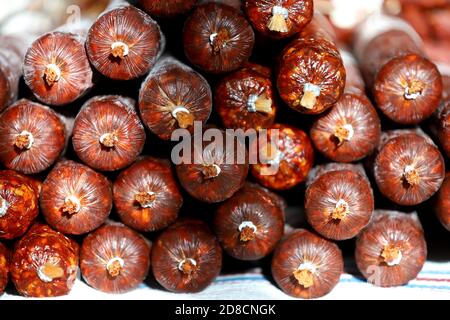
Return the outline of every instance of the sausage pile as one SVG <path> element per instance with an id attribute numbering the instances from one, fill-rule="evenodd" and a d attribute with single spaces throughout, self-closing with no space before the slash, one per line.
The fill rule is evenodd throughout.
<path id="1" fill-rule="evenodd" d="M 70 294 L 78 273 L 89 286 L 104 292 L 118 294 L 135 289 L 151 276 L 166 290 L 177 293 L 193 293 L 206 289 L 228 264 L 239 259 L 242 266 L 268 265 L 277 286 L 288 295 L 299 298 L 320 298 L 335 288 L 344 270 L 344 258 L 354 258 L 360 273 L 370 284 L 382 287 L 401 286 L 416 278 L 427 258 L 427 241 L 434 230 L 422 223 L 424 213 L 450 231 L 450 173 L 445 170 L 450 154 L 450 75 L 449 68 L 432 60 L 421 36 L 432 31 L 414 30 L 420 26 L 412 6 L 400 14 L 415 25 L 384 11 L 371 14 L 352 31 L 351 41 L 344 42 L 326 16 L 309 0 L 147 0 L 133 1 L 113 0 L 95 20 L 71 21 L 50 32 L 30 38 L 30 33 L 0 35 L 0 296 L 9 284 L 25 297 L 52 297 Z M 443 23 L 441 16 L 433 15 L 435 23 Z"/>

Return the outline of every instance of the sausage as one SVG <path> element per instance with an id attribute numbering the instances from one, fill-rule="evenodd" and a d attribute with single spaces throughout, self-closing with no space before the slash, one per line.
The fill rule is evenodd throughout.
<path id="1" fill-rule="evenodd" d="M 344 93 L 339 100 L 328 112 L 321 115 L 315 120 L 310 131 L 311 138 L 316 148 L 328 158 L 334 161 L 345 162 L 352 162 L 357 161 L 372 153 L 379 141 L 381 132 L 380 120 L 375 109 L 365 93 L 365 85 L 355 60 L 349 52 L 345 50 L 341 50 L 341 55 L 343 59 L 346 70 L 346 84 Z"/>
<path id="2" fill-rule="evenodd" d="M 63 117 L 48 107 L 25 99 L 18 101 L 6 109 L 0 116 L 0 160 L 5 167 L 27 174 L 32 174 L 42 172 L 48 168 L 62 155 L 68 142 L 69 132 Z"/>
<path id="3" fill-rule="evenodd" d="M 280 96 L 288 106 L 301 113 L 314 114 L 318 114 L 323 112 L 338 101 L 344 90 L 346 78 L 346 74 L 342 59 L 334 42 L 334 35 L 330 32 L 329 27 L 324 21 L 322 16 L 315 16 L 311 23 L 300 33 L 299 37 L 292 41 L 283 51 L 279 59 L 279 65 L 277 75 L 277 85 Z"/>
<path id="4" fill-rule="evenodd" d="M 442 186 L 438 192 L 437 197 L 435 209 L 437 216 L 439 220 L 446 229 L 450 231 L 450 172 L 447 172 Z"/>
<path id="5" fill-rule="evenodd" d="M 276 38 L 287 38 L 301 31 L 311 20 L 313 16 L 314 5 L 312 0 L 245 0 L 245 9 L 248 17 L 255 29 L 265 35 Z"/>
<path id="6" fill-rule="evenodd" d="M 372 188 L 362 166 L 352 164 L 336 163 L 329 163 L 315 168 L 311 173 L 307 185 L 308 187 L 305 194 L 305 210 L 307 221 L 318 233 L 327 238 L 335 240 L 343 240 L 353 238 L 369 223 L 374 207 L 374 200 Z"/>
<path id="7" fill-rule="evenodd" d="M 425 262 L 427 254 L 427 246 L 424 236 L 424 232 L 418 218 L 417 213 L 406 213 L 394 211 L 380 210 L 376 210 L 370 224 L 361 232 L 356 242 L 355 258 L 358 269 L 369 282 L 377 286 L 386 287 L 403 285 L 416 278 L 416 277 L 421 270 Z"/>
<path id="8" fill-rule="evenodd" d="M 142 84 L 139 95 L 139 107 L 142 118 L 146 126 L 155 134 L 164 140 L 170 140 L 173 131 L 179 128 L 187 129 L 192 133 L 195 121 L 205 124 L 211 114 L 212 104 L 212 95 L 210 86 L 204 77 L 186 65 L 171 57 L 167 56 L 160 59 Z"/>
<path id="9" fill-rule="evenodd" d="M 197 140 L 202 138 L 202 132 L 194 134 L 191 139 L 192 153 L 187 157 L 184 153 L 176 167 L 176 172 L 181 185 L 190 195 L 198 200 L 209 203 L 214 203 L 221 202 L 229 198 L 243 186 L 247 177 L 249 168 L 247 154 L 244 144 L 232 134 L 218 129 L 212 129 L 208 133 L 215 137 L 209 141 L 202 139 L 200 144 L 196 144 Z M 232 148 L 229 148 L 229 142 L 233 142 Z"/>
<path id="10" fill-rule="evenodd" d="M 209 229 L 205 223 L 199 220 L 181 220 L 163 232 L 156 240 L 152 249 L 152 256 L 151 261 L 153 273 L 157 281 L 166 289 L 173 292 L 182 293 L 187 293 L 198 292 L 203 290 L 214 281 L 221 271 L 222 263 L 222 250 L 215 236 Z"/>
<path id="11" fill-rule="evenodd" d="M 0 239 L 6 239 L 8 240 L 20 237 L 25 233 L 38 215 L 38 203 L 39 191 L 35 189 L 31 181 L 28 177 L 13 171 L 0 171 Z"/>
<path id="12" fill-rule="evenodd" d="M 231 198 L 221 204 L 216 213 L 214 219 L 214 230 L 223 248 L 228 254 L 237 259 L 244 260 L 258 260 L 270 254 L 274 249 L 283 236 L 284 228 L 284 208 L 278 196 L 256 184 L 248 183 Z"/>
<path id="13" fill-rule="evenodd" d="M 52 297 L 65 295 L 70 292 L 74 284 L 78 272 L 79 250 L 79 246 L 71 239 L 43 224 L 38 223 L 34 225 L 23 238 L 16 243 L 12 256 L 11 265 L 11 278 L 16 288 L 20 294 L 29 297 Z"/>
<path id="14" fill-rule="evenodd" d="M 142 152 L 146 139 L 145 130 L 136 111 L 135 102 L 133 99 L 120 96 L 109 95 L 93 97 L 85 103 L 76 117 L 74 124 L 72 141 L 74 149 L 80 159 L 91 167 L 98 170 L 105 171 L 113 171 L 121 169 L 129 165 L 136 160 L 137 156 Z"/>
<path id="15" fill-rule="evenodd" d="M 82 24 L 75 24 L 71 25 L 66 25 L 55 31 L 43 35 L 32 43 L 26 54 L 23 66 L 24 79 L 26 83 L 38 100 L 46 104 L 56 106 L 62 106 L 73 102 L 87 93 L 93 86 L 93 73 L 85 49 L 86 27 Z"/>
<path id="16" fill-rule="evenodd" d="M 378 108 L 390 119 L 401 124 L 417 124 L 431 116 L 438 106 L 441 98 L 442 90 L 442 80 L 439 72 L 435 65 L 426 58 L 423 52 L 420 38 L 410 26 L 400 19 L 375 14 L 359 27 L 355 42 L 355 53 L 360 63 L 367 85 L 372 92 Z"/>
<path id="17" fill-rule="evenodd" d="M 98 290 L 109 293 L 123 293 L 131 290 L 139 286 L 146 277 L 149 269 L 150 263 L 151 244 L 141 235 L 127 227 L 119 223 L 108 223 L 88 235 L 84 240 L 81 247 L 80 260 L 80 266 L 83 277 L 89 285 Z"/>
<path id="18" fill-rule="evenodd" d="M 268 188 L 276 190 L 286 190 L 292 188 L 305 180 L 314 163 L 314 150 L 311 142 L 307 134 L 303 131 L 290 125 L 278 124 L 276 123 L 267 130 L 269 141 L 265 141 L 265 137 L 261 136 L 250 143 L 250 159 L 258 159 L 258 163 L 252 163 L 251 168 L 251 173 L 259 183 Z"/>
<path id="19" fill-rule="evenodd" d="M 265 67 L 253 64 L 247 64 L 241 69 L 225 77 L 218 85 L 215 90 L 215 107 L 220 117 L 225 128 L 241 129 L 245 130 L 250 129 L 258 129 L 270 127 L 274 123 L 277 107 L 275 93 L 271 78 L 271 70 Z"/>
<path id="20" fill-rule="evenodd" d="M 441 103 L 437 109 L 434 113 L 430 122 L 430 129 L 433 134 L 438 140 L 440 145 L 449 159 L 450 157 L 450 68 L 446 65 L 438 65 L 440 71 L 442 75 L 443 85 L 443 90 L 442 99 Z"/>
<path id="21" fill-rule="evenodd" d="M 272 258 L 271 269 L 274 279 L 277 284 L 285 293 L 297 298 L 309 299 L 323 296 L 327 294 L 339 283 L 339 279 L 344 270 L 344 262 L 341 250 L 336 244 L 304 229 L 296 229 L 285 238 L 276 249 Z"/>
<path id="22" fill-rule="evenodd" d="M 177 219 L 179 211 L 183 203 L 183 198 L 169 161 L 150 157 L 143 157 L 138 160 L 131 166 L 120 173 L 113 185 L 113 195 L 115 208 L 122 222 L 134 229 L 145 232 L 157 231 L 165 228 L 171 224 Z"/>
<path id="23" fill-rule="evenodd" d="M 139 0 L 140 4 L 147 13 L 152 16 L 165 18 L 170 17 L 174 17 L 179 15 L 184 14 L 190 11 L 199 0 Z"/>
<path id="24" fill-rule="evenodd" d="M 89 30 L 86 41 L 86 49 L 89 59 L 92 64 L 99 72 L 105 76 L 115 80 L 128 80 L 137 78 L 144 75 L 149 72 L 164 49 L 165 43 L 164 37 L 157 23 L 147 14 L 124 1 L 116 1 L 101 14 Z"/>
<path id="25" fill-rule="evenodd" d="M 0 296 L 3 294 L 9 280 L 10 258 L 10 253 L 7 247 L 1 243 L 0 244 Z"/>
<path id="26" fill-rule="evenodd" d="M 185 23 L 183 31 L 183 42 L 185 54 L 191 63 L 202 70 L 214 74 L 234 71 L 243 65 L 251 55 L 255 40 L 253 30 L 241 12 L 233 7 L 221 3 L 209 2 L 198 6 L 188 18 Z"/>
<path id="27" fill-rule="evenodd" d="M 433 116 L 432 128 L 434 132 L 437 137 L 442 148 L 446 155 L 450 158 L 450 99 L 445 99 L 447 100 L 443 100 L 440 106 Z"/>
<path id="28" fill-rule="evenodd" d="M 2 35 L 0 38 L 0 42 L 2 45 L 0 49 L 0 111 L 1 111 L 17 100 L 19 91 L 19 81 L 22 74 L 22 65 L 24 56 L 29 44 L 25 38 L 17 36 L 10 36 Z"/>
<path id="29" fill-rule="evenodd" d="M 413 130 L 404 129 L 389 131 L 382 134 L 380 143 L 373 166 L 375 180 L 381 193 L 395 203 L 402 205 L 416 205 L 425 201 L 438 191 L 445 177 L 445 165 L 444 160 L 440 152 L 431 139 L 422 132 Z"/>
<path id="30" fill-rule="evenodd" d="M 107 178 L 88 167 L 79 163 L 69 160 L 62 160 L 55 165 L 48 175 L 42 186 L 40 201 L 40 206 L 43 214 L 47 222 L 56 229 L 66 234 L 73 234 L 77 235 L 86 233 L 95 229 L 104 223 L 108 217 L 112 207 L 112 195 L 111 184 Z"/>

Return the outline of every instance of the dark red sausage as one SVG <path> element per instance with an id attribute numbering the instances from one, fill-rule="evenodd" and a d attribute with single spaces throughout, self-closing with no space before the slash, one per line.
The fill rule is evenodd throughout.
<path id="1" fill-rule="evenodd" d="M 39 173 L 50 167 L 61 155 L 65 148 L 68 137 L 68 130 L 62 117 L 51 109 L 43 105 L 23 99 L 13 104 L 0 115 L 0 160 L 5 167 L 29 174 Z"/>
<path id="2" fill-rule="evenodd" d="M 215 107 L 225 127 L 236 129 L 242 128 L 243 130 L 252 129 L 268 128 L 273 124 L 277 108 L 274 87 L 272 83 L 270 69 L 262 66 L 251 64 L 247 64 L 244 68 L 229 75 L 221 81 L 215 90 Z"/>
<path id="3" fill-rule="evenodd" d="M 252 28 L 243 15 L 239 10 L 227 5 L 219 3 L 206 3 L 198 6 L 186 21 L 183 32 L 183 41 L 185 53 L 190 62 L 199 68 L 210 73 L 220 73 L 229 72 L 237 69 L 243 65 L 251 55 L 254 43 L 254 34 Z"/>
<path id="4" fill-rule="evenodd" d="M 363 168 L 357 165 L 351 164 L 344 164 L 330 163 L 316 168 L 311 174 L 305 196 L 305 209 L 306 217 L 309 223 L 318 233 L 327 238 L 335 240 L 343 240 L 353 238 L 369 223 L 374 207 L 374 199 L 372 189 Z"/>
<path id="5" fill-rule="evenodd" d="M 170 141 L 173 131 L 179 128 L 186 129 L 193 131 L 194 122 L 197 121 L 205 124 L 211 114 L 212 104 L 212 96 L 211 89 L 207 81 L 198 73 L 186 65 L 171 57 L 162 57 L 157 63 L 141 86 L 139 97 L 139 106 L 141 115 L 144 122 L 151 131 L 162 139 Z"/>
<path id="6" fill-rule="evenodd" d="M 13 171 L 0 171 L 0 239 L 12 239 L 20 237 L 25 233 L 38 215 L 38 204 L 39 190 L 36 190 L 31 180 L 27 177 Z"/>
<path id="7" fill-rule="evenodd" d="M 283 236 L 284 228 L 284 212 L 283 201 L 275 194 L 255 184 L 248 183 L 231 198 L 224 202 L 217 210 L 214 220 L 214 230 L 223 248 L 228 254 L 237 259 L 244 260 L 258 260 L 270 254 Z"/>
<path id="8" fill-rule="evenodd" d="M 365 94 L 364 82 L 353 57 L 348 51 L 341 50 L 347 76 L 345 91 L 337 103 L 328 112 L 321 115 L 314 123 L 310 132 L 311 138 L 316 148 L 328 158 L 334 161 L 345 162 L 350 162 L 357 161 L 370 154 L 378 144 L 380 138 L 381 130 L 380 120 L 375 109 L 368 98 Z"/>
<path id="9" fill-rule="evenodd" d="M 2 295 L 7 285 L 9 280 L 10 258 L 10 253 L 8 249 L 1 242 L 0 245 L 0 296 Z"/>
<path id="10" fill-rule="evenodd" d="M 422 133 L 418 133 L 413 130 L 394 130 L 394 131 L 383 133 L 374 164 L 374 177 L 380 191 L 388 198 L 396 203 L 403 205 L 415 205 L 423 202 L 428 199 L 439 190 L 445 175 L 445 167 L 444 160 L 440 152 L 429 137 Z"/>
<path id="11" fill-rule="evenodd" d="M 139 2 L 146 12 L 152 16 L 161 17 L 172 17 L 186 13 L 190 11 L 199 0 L 139 0 Z"/>
<path id="12" fill-rule="evenodd" d="M 321 16 L 317 16 L 300 34 L 299 37 L 292 41 L 283 51 L 279 60 L 279 66 L 277 74 L 277 83 L 279 94 L 288 106 L 299 112 L 310 114 L 319 114 L 329 108 L 338 101 L 344 90 L 346 78 L 346 72 L 339 52 L 334 43 L 335 39 L 329 30 L 329 26 L 325 24 Z"/>
<path id="13" fill-rule="evenodd" d="M 416 213 L 409 214 L 393 211 L 375 210 L 373 218 L 370 224 L 359 236 L 356 243 L 356 250 L 355 255 L 357 266 L 360 271 L 369 282 L 377 286 L 386 287 L 404 285 L 415 278 L 422 268 L 425 262 L 427 254 L 427 248 L 422 227 L 421 226 Z"/>
<path id="14" fill-rule="evenodd" d="M 10 36 L 2 35 L 0 38 L 0 42 L 2 45 L 0 49 L 0 111 L 1 111 L 11 104 L 18 98 L 19 88 L 19 80 L 22 75 L 22 67 L 24 55 L 29 44 L 28 44 L 27 40 L 17 36 Z"/>
<path id="15" fill-rule="evenodd" d="M 157 281 L 167 290 L 179 293 L 187 293 L 198 292 L 203 290 L 212 283 L 219 274 L 222 266 L 222 250 L 216 238 L 209 230 L 204 222 L 196 220 L 185 220 L 175 224 L 163 232 L 157 239 L 152 249 L 152 256 L 151 260 L 153 273 Z"/>
<path id="16" fill-rule="evenodd" d="M 104 13 L 100 15 L 89 31 L 86 42 L 86 48 L 89 59 L 94 67 L 101 73 L 107 77 L 117 80 L 130 80 L 144 75 L 152 68 L 164 47 L 164 43 L 163 36 L 157 23 L 148 15 L 144 12 L 124 2 L 124 4 L 120 4 L 107 9 Z"/>
<path id="17" fill-rule="evenodd" d="M 112 195 L 111 184 L 107 178 L 86 166 L 70 160 L 64 160 L 57 163 L 47 177 L 43 184 L 40 200 L 40 207 L 45 218 L 50 225 L 60 231 L 67 234 L 83 234 L 92 231 L 104 223 L 108 217 L 112 207 Z"/>
<path id="18" fill-rule="evenodd" d="M 201 133 L 197 133 L 191 138 L 192 151 L 192 155 L 183 154 L 180 163 L 176 167 L 177 176 L 182 186 L 190 195 L 199 200 L 204 202 L 213 203 L 221 202 L 229 198 L 243 186 L 248 173 L 248 161 L 245 147 L 242 142 L 234 138 L 233 134 L 217 129 L 212 129 L 212 136 L 217 137 L 221 142 L 214 139 L 210 142 L 203 138 L 200 143 L 196 145 L 196 140 L 202 138 Z M 234 142 L 230 145 L 227 144 L 226 140 Z"/>
<path id="19" fill-rule="evenodd" d="M 446 155 L 450 158 L 450 99 L 446 98 L 448 99 L 443 99 L 442 103 L 436 111 L 433 117 L 433 130 L 437 137 Z"/>
<path id="20" fill-rule="evenodd" d="M 98 290 L 109 293 L 122 293 L 127 292 L 139 286 L 147 276 L 150 264 L 151 245 L 143 236 L 119 223 L 110 223 L 103 226 L 91 233 L 85 238 L 81 247 L 80 258 L 80 266 L 83 277 L 89 285 Z"/>
<path id="21" fill-rule="evenodd" d="M 355 52 L 360 63 L 368 86 L 373 93 L 377 105 L 383 113 L 393 121 L 403 124 L 417 124 L 432 115 L 438 106 L 441 98 L 442 88 L 442 79 L 435 65 L 426 59 L 423 52 L 421 42 L 417 35 L 408 24 L 398 19 L 381 16 L 372 16 L 359 28 L 355 48 Z"/>
<path id="22" fill-rule="evenodd" d="M 135 102 L 133 99 L 124 97 L 110 95 L 112 96 L 97 96 L 87 101 L 83 106 L 77 116 L 74 123 L 72 142 L 76 153 L 83 162 L 95 169 L 103 171 L 113 171 L 121 169 L 131 164 L 142 151 L 144 146 L 146 137 L 144 128 L 136 111 Z"/>
<path id="23" fill-rule="evenodd" d="M 25 82 L 37 98 L 42 102 L 46 104 L 58 106 L 69 104 L 86 94 L 93 85 L 92 79 L 93 73 L 84 46 L 85 40 L 85 36 L 80 30 L 74 30 L 70 33 L 69 29 L 62 31 L 55 31 L 44 35 L 38 38 L 31 46 L 28 50 L 23 64 L 24 78 Z"/>
<path id="24" fill-rule="evenodd" d="M 35 224 L 23 238 L 16 243 L 12 257 L 11 266 L 11 276 L 12 280 L 20 294 L 29 297 L 50 297 L 66 295 L 70 292 L 73 286 L 78 272 L 79 250 L 79 246 L 71 239 L 43 224 Z"/>
<path id="25" fill-rule="evenodd" d="M 437 194 L 437 201 L 435 209 L 439 220 L 446 229 L 450 231 L 450 173 L 447 171 L 446 177 L 440 189 Z"/>
<path id="26" fill-rule="evenodd" d="M 285 293 L 298 298 L 317 298 L 325 295 L 331 291 L 337 284 L 343 271 L 344 263 L 341 251 L 335 243 L 324 239 L 304 229 L 297 229 L 286 237 L 277 248 L 273 256 L 271 269 L 273 277 L 278 285 Z"/>
<path id="27" fill-rule="evenodd" d="M 179 211 L 183 203 L 183 199 L 177 182 L 175 178 L 169 161 L 148 157 L 144 157 L 122 172 L 114 182 L 113 189 L 114 204 L 118 214 L 123 223 L 137 230 L 148 232 L 162 229 L 170 225 L 177 219 Z"/>
<path id="28" fill-rule="evenodd" d="M 303 131 L 292 126 L 280 124 L 275 124 L 268 129 L 268 139 L 261 137 L 252 141 L 250 145 L 250 150 L 249 154 L 251 159 L 258 159 L 257 163 L 251 165 L 251 173 L 259 183 L 268 188 L 278 190 L 284 190 L 292 188 L 305 180 L 314 163 L 314 150 L 311 142 L 307 134 Z"/>
<path id="29" fill-rule="evenodd" d="M 248 17 L 255 29 L 265 35 L 276 38 L 284 38 L 289 37 L 301 31 L 311 20 L 313 16 L 314 5 L 312 0 L 245 0 L 245 9 Z"/>

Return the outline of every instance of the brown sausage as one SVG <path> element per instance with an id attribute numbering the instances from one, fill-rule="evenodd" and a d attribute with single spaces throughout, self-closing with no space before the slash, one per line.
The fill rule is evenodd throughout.
<path id="1" fill-rule="evenodd" d="M 79 251 L 79 246 L 72 240 L 60 233 L 55 231 L 48 226 L 43 224 L 35 224 L 27 233 L 23 238 L 16 243 L 12 257 L 11 266 L 11 276 L 12 280 L 20 294 L 30 297 L 51 297 L 65 295 L 69 293 L 75 281 L 78 269 Z"/>
<path id="2" fill-rule="evenodd" d="M 381 131 L 380 120 L 375 109 L 365 93 L 365 85 L 355 60 L 351 54 L 345 50 L 341 50 L 341 55 L 343 58 L 347 76 L 345 91 L 337 103 L 331 108 L 329 112 L 325 113 L 315 120 L 310 131 L 311 138 L 316 148 L 328 158 L 334 161 L 345 162 L 350 162 L 357 161 L 371 153 L 379 142 Z"/>
<path id="3" fill-rule="evenodd" d="M 329 27 L 324 21 L 322 16 L 316 16 L 308 26 L 300 33 L 299 37 L 291 42 L 283 51 L 281 55 L 277 75 L 277 83 L 279 94 L 288 106 L 299 112 L 310 114 L 317 114 L 321 113 L 338 101 L 344 90 L 346 78 L 346 74 L 342 59 L 334 42 L 334 35 L 330 32 Z"/>
<path id="4" fill-rule="evenodd" d="M 359 61 L 368 86 L 372 92 L 377 105 L 384 114 L 395 122 L 403 124 L 417 124 L 432 115 L 440 102 L 442 90 L 442 80 L 439 72 L 435 65 L 427 59 L 424 55 L 420 38 L 410 26 L 400 19 L 378 15 L 374 15 L 360 26 L 355 43 L 355 53 Z"/>
<path id="5" fill-rule="evenodd" d="M 30 179 L 24 175 L 11 171 L 0 171 L 0 239 L 12 239 L 20 237 L 25 233 L 38 215 L 38 203 L 39 191 L 35 189 Z"/>

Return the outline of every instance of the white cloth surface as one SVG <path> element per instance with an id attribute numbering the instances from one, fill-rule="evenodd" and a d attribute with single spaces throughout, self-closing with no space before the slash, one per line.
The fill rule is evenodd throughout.
<path id="1" fill-rule="evenodd" d="M 176 294 L 158 289 L 154 289 L 145 284 L 141 284 L 138 288 L 128 293 L 117 295 L 100 292 L 88 286 L 85 282 L 78 280 L 69 295 L 57 298 L 63 300 L 187 300 L 270 300 L 293 299 L 285 294 L 256 269 L 250 273 L 221 276 L 209 287 L 202 292 L 194 294 Z M 358 277 L 345 272 L 341 277 L 340 282 L 333 291 L 321 299 L 337 299 L 341 300 L 350 299 L 417 299 L 450 300 L 450 263 L 427 262 L 418 277 L 405 286 L 392 288 L 379 288 L 367 283 Z M 7 293 L 0 298 L 5 300 L 26 299 L 22 297 Z"/>

